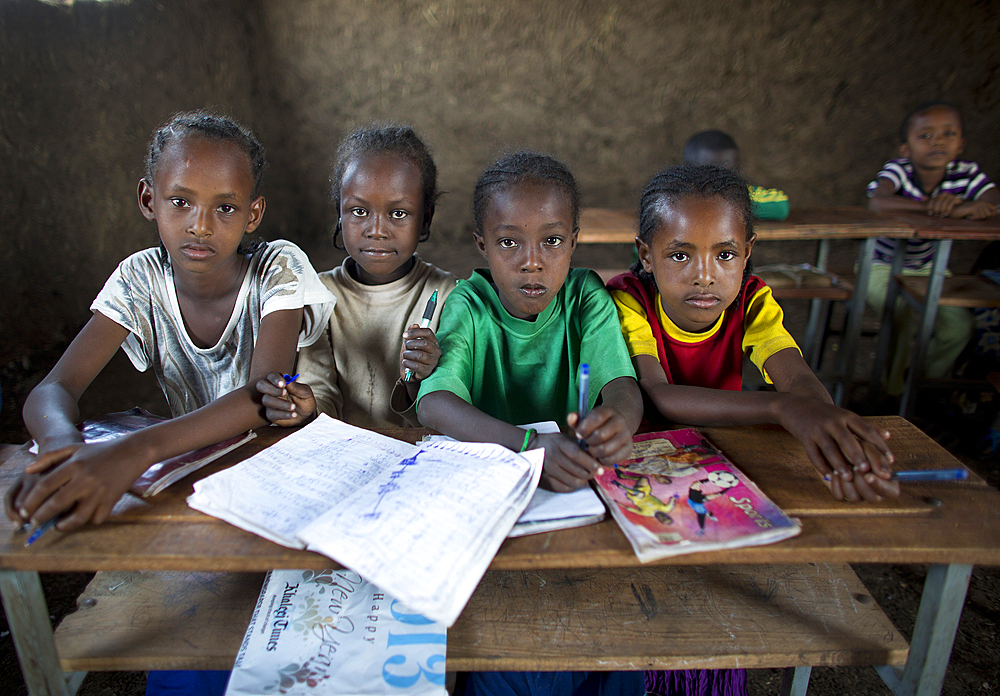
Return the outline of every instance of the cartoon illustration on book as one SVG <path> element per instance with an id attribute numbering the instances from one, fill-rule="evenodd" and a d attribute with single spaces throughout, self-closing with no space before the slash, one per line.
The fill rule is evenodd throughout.
<path id="1" fill-rule="evenodd" d="M 636 482 L 630 488 L 617 479 L 611 482 L 624 490 L 631 506 L 618 502 L 619 507 L 645 517 L 653 517 L 664 524 L 672 524 L 673 520 L 670 513 L 674 508 L 679 495 L 675 494 L 664 502 L 653 495 L 648 476 L 631 477 L 624 474 L 616 467 L 615 472 L 619 479 L 630 479 Z"/>
<path id="2" fill-rule="evenodd" d="M 786 516 L 715 447 L 696 430 L 688 429 L 636 435 L 633 439 L 633 458 L 607 468 L 595 479 L 598 490 L 642 561 L 684 553 L 773 542 L 800 533 L 800 524 Z"/>

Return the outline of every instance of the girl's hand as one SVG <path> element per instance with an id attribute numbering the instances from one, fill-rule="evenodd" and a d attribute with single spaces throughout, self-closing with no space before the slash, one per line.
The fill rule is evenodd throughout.
<path id="1" fill-rule="evenodd" d="M 406 370 L 410 370 L 414 373 L 410 380 L 419 382 L 428 377 L 436 367 L 442 354 L 434 332 L 428 328 L 421 328 L 416 324 L 412 324 L 402 335 L 403 341 L 400 356 L 400 379 L 405 379 Z"/>
<path id="2" fill-rule="evenodd" d="M 265 408 L 265 416 L 270 422 L 283 427 L 292 427 L 306 424 L 317 416 L 317 404 L 312 391 L 308 385 L 300 382 L 287 383 L 282 374 L 272 372 L 256 382 L 256 390 L 262 394 L 262 404 Z"/>
<path id="3" fill-rule="evenodd" d="M 55 517 L 61 517 L 55 528 L 62 532 L 70 531 L 88 523 L 100 524 L 108 517 L 115 505 L 141 472 L 131 475 L 138 454 L 131 451 L 125 437 L 114 441 L 70 446 L 42 454 L 26 467 L 22 478 L 7 496 L 19 518 L 38 526 Z"/>
<path id="4" fill-rule="evenodd" d="M 574 441 L 561 434 L 539 434 L 532 446 L 544 448 L 545 454 L 542 476 L 542 482 L 546 488 L 558 492 L 569 492 L 585 486 L 596 474 L 600 467 L 600 463 Z"/>
<path id="5" fill-rule="evenodd" d="M 900 493 L 900 486 L 898 481 L 888 480 L 871 472 L 860 474 L 856 473 L 852 481 L 843 481 L 835 470 L 829 477 L 828 484 L 832 493 L 836 499 L 856 502 L 863 500 L 876 502 L 887 496 L 898 497 Z M 862 446 L 870 460 L 878 459 L 881 455 L 869 442 L 862 442 Z"/>
<path id="6" fill-rule="evenodd" d="M 891 481 L 893 456 L 886 442 L 890 436 L 889 431 L 876 429 L 870 422 L 851 412 L 816 399 L 789 395 L 779 412 L 780 423 L 802 443 L 812 464 L 823 477 L 830 482 L 831 491 L 836 498 L 856 502 L 860 500 L 877 501 L 884 496 L 898 497 L 899 493 L 898 482 Z"/>
<path id="7" fill-rule="evenodd" d="M 985 219 L 991 217 L 996 213 L 997 207 L 994 205 L 984 200 L 978 200 L 974 201 L 965 201 L 951 209 L 951 216 L 956 218 Z"/>
<path id="8" fill-rule="evenodd" d="M 929 215 L 944 216 L 949 216 L 954 208 L 964 201 L 956 195 L 943 193 L 930 199 L 927 203 L 927 210 Z"/>
<path id="9" fill-rule="evenodd" d="M 581 422 L 576 411 L 567 415 L 567 423 L 575 430 L 577 437 L 587 443 L 587 452 L 603 464 L 610 465 L 629 458 L 632 447 L 632 438 L 624 417 L 613 409 L 603 405 L 594 408 Z"/>

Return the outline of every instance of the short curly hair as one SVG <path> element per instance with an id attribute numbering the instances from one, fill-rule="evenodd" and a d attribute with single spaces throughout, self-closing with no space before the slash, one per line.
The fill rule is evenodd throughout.
<path id="1" fill-rule="evenodd" d="M 527 182 L 553 185 L 563 190 L 571 203 L 573 230 L 578 228 L 580 205 L 580 195 L 575 178 L 564 163 L 548 155 L 532 151 L 516 151 L 503 156 L 483 171 L 476 183 L 473 198 L 473 212 L 476 233 L 482 234 L 486 208 L 491 195 L 499 191 L 507 190 L 516 185 Z"/>

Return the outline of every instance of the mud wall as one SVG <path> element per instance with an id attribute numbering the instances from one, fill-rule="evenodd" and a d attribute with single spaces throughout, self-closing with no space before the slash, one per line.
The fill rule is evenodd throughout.
<path id="1" fill-rule="evenodd" d="M 0 361 L 5 397 L 17 397 L 48 368 L 88 316 L 87 306 L 115 264 L 128 253 L 155 243 L 155 229 L 138 215 L 134 193 L 149 132 L 175 110 L 209 106 L 231 114 L 257 130 L 270 152 L 264 237 L 288 237 L 307 249 L 320 269 L 340 260 L 327 241 L 333 220 L 326 195 L 330 154 L 337 140 L 353 126 L 370 120 L 396 119 L 416 125 L 436 154 L 445 195 L 423 255 L 464 275 L 478 263 L 468 232 L 468 201 L 478 170 L 504 148 L 526 146 L 553 152 L 568 162 L 580 180 L 586 206 L 631 206 L 646 178 L 661 165 L 677 161 L 682 143 L 694 131 L 715 126 L 730 131 L 741 144 L 747 175 L 757 183 L 786 189 L 795 205 L 862 204 L 864 185 L 894 151 L 898 121 L 911 105 L 932 98 L 952 99 L 964 111 L 969 156 L 1000 177 L 1000 18 L 991 2 L 750 1 L 710 0 L 563 3 L 537 0 L 395 2 L 388 0 L 217 1 L 140 0 L 53 6 L 34 0 L 0 2 Z"/>

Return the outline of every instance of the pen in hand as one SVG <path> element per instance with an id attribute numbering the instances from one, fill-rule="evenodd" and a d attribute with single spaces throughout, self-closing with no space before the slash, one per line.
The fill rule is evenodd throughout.
<path id="1" fill-rule="evenodd" d="M 578 417 L 577 424 L 579 425 L 589 412 L 589 364 L 583 363 L 579 366 L 578 393 Z M 578 445 L 585 450 L 588 449 L 586 442 L 578 436 L 577 441 Z"/>
<path id="2" fill-rule="evenodd" d="M 57 516 L 50 519 L 35 529 L 24 543 L 24 547 L 28 547 L 40 538 L 44 534 L 55 526 L 59 519 L 59 517 Z"/>
<path id="3" fill-rule="evenodd" d="M 286 374 L 283 375 L 283 378 L 286 384 L 286 387 L 289 383 L 290 384 L 296 380 L 299 376 L 299 374 L 298 373 L 293 376 Z"/>
<path id="4" fill-rule="evenodd" d="M 426 305 L 422 318 L 419 324 L 420 328 L 424 329 L 428 328 L 436 308 L 437 300 L 437 290 L 434 290 Z M 404 374 L 403 382 L 410 382 L 413 376 L 413 372 L 411 369 L 407 368 Z"/>

